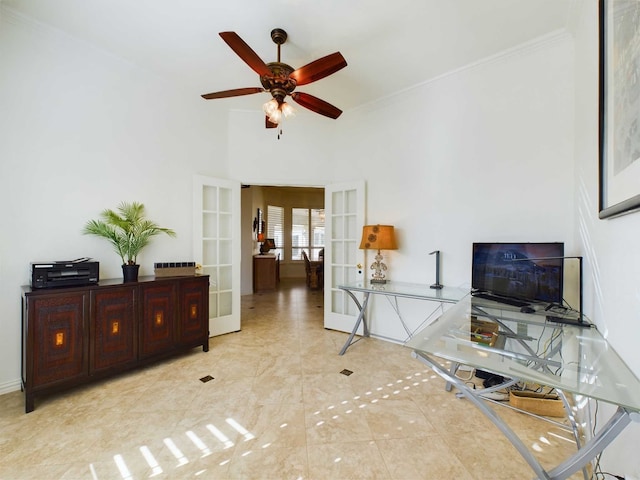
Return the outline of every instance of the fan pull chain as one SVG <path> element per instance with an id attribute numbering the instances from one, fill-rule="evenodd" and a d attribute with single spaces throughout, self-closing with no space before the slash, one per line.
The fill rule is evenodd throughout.
<path id="1" fill-rule="evenodd" d="M 280 128 L 278 133 L 277 138 L 279 140 L 283 132 L 282 128 Z"/>

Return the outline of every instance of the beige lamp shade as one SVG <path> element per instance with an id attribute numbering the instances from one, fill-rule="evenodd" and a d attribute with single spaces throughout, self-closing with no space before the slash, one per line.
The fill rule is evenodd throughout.
<path id="1" fill-rule="evenodd" d="M 359 248 L 362 249 L 385 250 L 393 250 L 398 249 L 395 238 L 394 227 L 390 225 L 365 225 L 363 228 L 361 243 Z"/>

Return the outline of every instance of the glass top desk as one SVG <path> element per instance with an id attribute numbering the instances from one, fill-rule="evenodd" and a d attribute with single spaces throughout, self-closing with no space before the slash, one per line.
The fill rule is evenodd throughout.
<path id="1" fill-rule="evenodd" d="M 568 316 L 560 323 L 546 320 L 545 306 L 538 306 L 536 313 L 521 313 L 518 308 L 472 297 L 467 296 L 411 338 L 405 345 L 413 350 L 413 356 L 430 367 L 443 378 L 455 386 L 501 430 L 541 479 L 564 479 L 581 469 L 604 449 L 631 421 L 640 421 L 640 382 L 595 327 L 564 323 L 578 320 Z M 546 472 L 520 439 L 482 399 L 483 390 L 473 390 L 455 376 L 453 366 L 451 371 L 442 368 L 437 358 L 450 360 L 454 366 L 460 364 L 488 371 L 505 377 L 513 384 L 519 380 L 528 381 L 555 388 L 565 400 L 565 393 L 581 395 L 618 406 L 617 411 L 592 439 L 582 446 L 578 440 L 578 451 L 551 471 Z"/>
<path id="2" fill-rule="evenodd" d="M 384 296 L 388 298 L 397 316 L 410 339 L 413 333 L 402 318 L 398 303 L 398 298 L 406 298 L 439 302 L 440 307 L 436 311 L 444 311 L 441 307 L 443 303 L 455 304 L 468 294 L 468 290 L 454 287 L 444 287 L 440 289 L 432 289 L 427 285 L 390 281 L 384 284 L 371 283 L 369 279 L 344 285 L 339 285 L 338 288 L 345 291 L 352 299 L 358 308 L 359 313 L 353 329 L 339 354 L 343 355 L 349 346 L 354 343 L 354 338 L 362 322 L 364 338 L 370 336 L 366 315 L 366 310 L 371 294 Z M 425 324 L 433 315 L 435 310 L 426 318 L 418 328 Z M 363 293 L 362 304 L 357 297 L 355 293 Z"/>

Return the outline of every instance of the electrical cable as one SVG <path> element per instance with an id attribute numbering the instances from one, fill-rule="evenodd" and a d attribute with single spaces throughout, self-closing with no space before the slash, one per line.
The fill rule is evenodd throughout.
<path id="1" fill-rule="evenodd" d="M 603 476 L 599 478 L 605 479 L 605 476 L 609 476 L 614 478 L 618 480 L 625 480 L 625 477 L 607 472 L 603 472 L 601 471 L 597 473 L 597 475 L 601 475 Z"/>
<path id="2" fill-rule="evenodd" d="M 455 373 L 456 378 L 466 382 L 470 382 L 474 376 L 475 372 L 475 369 L 468 370 L 469 374 L 468 378 L 462 378 L 459 374 L 460 370 L 458 368 Z"/>

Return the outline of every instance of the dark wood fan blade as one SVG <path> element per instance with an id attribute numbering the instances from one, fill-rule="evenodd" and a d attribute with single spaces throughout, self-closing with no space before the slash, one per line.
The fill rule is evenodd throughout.
<path id="1" fill-rule="evenodd" d="M 200 95 L 205 99 L 216 99 L 247 95 L 264 92 L 265 90 L 259 87 L 250 87 L 248 88 L 244 88 L 228 90 L 206 94 Z"/>
<path id="2" fill-rule="evenodd" d="M 325 101 L 306 93 L 298 92 L 293 92 L 291 95 L 292 99 L 302 106 L 310 110 L 333 119 L 338 118 L 342 112 L 341 110 Z"/>
<path id="3" fill-rule="evenodd" d="M 337 52 L 314 61 L 298 69 L 291 73 L 290 77 L 296 80 L 298 86 L 311 83 L 328 76 L 347 66 L 347 63 L 343 56 L 338 52 Z"/>
<path id="4" fill-rule="evenodd" d="M 266 75 L 271 75 L 271 72 L 261 58 L 253 51 L 249 45 L 245 42 L 234 32 L 220 32 L 219 34 L 222 38 L 237 55 L 252 69 L 261 76 Z"/>
<path id="5" fill-rule="evenodd" d="M 274 123 L 270 121 L 268 116 L 265 116 L 265 128 L 277 128 L 278 124 Z"/>

